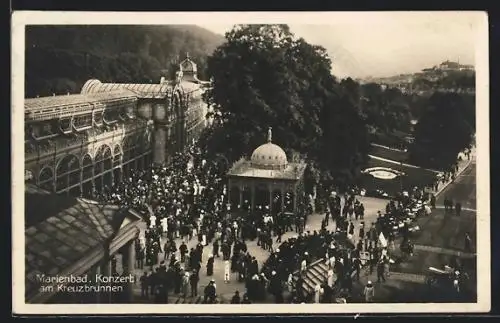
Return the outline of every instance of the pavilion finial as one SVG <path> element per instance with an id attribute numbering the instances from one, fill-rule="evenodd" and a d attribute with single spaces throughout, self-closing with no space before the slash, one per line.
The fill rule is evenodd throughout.
<path id="1" fill-rule="evenodd" d="M 268 142 L 270 143 L 272 140 L 272 127 L 269 127 L 268 130 Z"/>
<path id="2" fill-rule="evenodd" d="M 189 59 L 190 57 L 189 52 L 186 52 L 186 59 Z"/>

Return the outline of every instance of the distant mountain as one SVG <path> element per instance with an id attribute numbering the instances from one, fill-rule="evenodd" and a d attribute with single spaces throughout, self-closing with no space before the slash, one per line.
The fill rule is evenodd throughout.
<path id="1" fill-rule="evenodd" d="M 88 25 L 72 26 L 27 26 L 26 31 L 26 54 L 25 87 L 26 97 L 44 96 L 55 94 L 78 93 L 86 80 L 96 78 L 106 82 L 157 83 L 162 76 L 173 77 L 179 62 L 188 54 L 198 65 L 198 75 L 200 79 L 208 79 L 206 72 L 206 57 L 212 53 L 216 47 L 224 42 L 224 37 L 195 25 L 169 25 L 163 26 L 141 25 Z"/>

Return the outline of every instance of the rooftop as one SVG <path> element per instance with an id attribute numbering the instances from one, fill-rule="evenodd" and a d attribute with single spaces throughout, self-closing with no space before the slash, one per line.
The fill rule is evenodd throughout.
<path id="1" fill-rule="evenodd" d="M 117 89 L 104 93 L 89 93 L 79 94 L 61 95 L 44 97 L 34 98 L 28 98 L 24 100 L 25 112 L 62 107 L 73 107 L 85 105 L 91 106 L 92 104 L 101 103 L 108 101 L 120 99 L 137 99 L 135 93 L 126 89 Z"/>
<path id="2" fill-rule="evenodd" d="M 66 273 L 75 263 L 115 236 L 128 213 L 126 210 L 120 210 L 117 206 L 105 205 L 89 200 L 52 194 L 32 185 L 27 185 L 25 192 L 25 214 L 26 224 L 25 228 L 26 290 L 26 296 L 30 297 L 38 292 L 39 283 L 36 279 L 36 274 L 54 275 Z"/>
<path id="3" fill-rule="evenodd" d="M 131 83 L 102 83 L 100 80 L 92 79 L 86 82 L 82 88 L 81 93 L 101 93 L 125 89 L 130 91 L 140 98 L 145 98 L 160 99 L 169 97 L 172 95 L 174 88 L 174 82 L 164 81 L 160 84 L 144 83 L 145 84 Z M 181 83 L 181 87 L 185 92 L 190 92 L 200 88 L 200 84 L 183 80 Z"/>

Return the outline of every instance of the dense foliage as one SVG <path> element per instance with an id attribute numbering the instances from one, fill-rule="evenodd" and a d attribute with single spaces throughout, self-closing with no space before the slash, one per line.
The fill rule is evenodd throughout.
<path id="1" fill-rule="evenodd" d="M 388 88 L 384 90 L 379 84 L 369 83 L 360 86 L 359 93 L 361 100 L 360 106 L 361 112 L 367 123 L 371 128 L 373 132 L 388 134 L 394 131 L 408 132 L 412 116 L 410 110 L 409 97 L 404 95 L 398 88 Z"/>
<path id="2" fill-rule="evenodd" d="M 475 71 L 448 71 L 446 72 L 434 71 L 430 73 L 416 77 L 412 84 L 414 90 L 419 91 L 442 90 L 450 89 L 456 91 L 466 91 L 471 89 L 475 89 Z"/>
<path id="3" fill-rule="evenodd" d="M 427 106 L 415 128 L 415 142 L 410 148 L 410 160 L 415 164 L 426 167 L 448 170 L 455 164 L 458 153 L 471 146 L 475 132 L 475 106 L 473 97 L 461 95 L 454 93 L 435 93 L 427 100 Z"/>
<path id="4" fill-rule="evenodd" d="M 226 34 L 227 41 L 219 47 L 208 60 L 208 71 L 213 78 L 214 84 L 213 89 L 206 94 L 214 109 L 216 127 L 209 130 L 210 134 L 204 143 L 208 151 L 225 154 L 230 160 L 235 160 L 244 155 L 248 155 L 257 147 L 266 142 L 267 127 L 273 127 L 273 141 L 288 151 L 288 156 L 297 155 L 306 156 L 312 166 L 311 173 L 321 172 L 321 179 L 333 178 L 338 182 L 344 182 L 357 175 L 361 166 L 366 162 L 366 153 L 369 148 L 365 123 L 359 114 L 358 101 L 345 84 L 339 83 L 331 73 L 331 61 L 324 48 L 309 44 L 303 39 L 296 39 L 286 25 L 241 25 Z"/>
<path id="5" fill-rule="evenodd" d="M 104 82 L 157 83 L 162 76 L 172 78 L 180 62 L 188 53 L 198 65 L 200 79 L 206 79 L 206 57 L 223 41 L 223 37 L 196 26 L 175 25 L 163 26 L 133 26 L 95 25 L 73 26 L 27 26 L 26 31 L 26 54 L 25 85 L 26 97 L 44 96 L 55 94 L 78 93 L 86 80 L 96 78 Z"/>

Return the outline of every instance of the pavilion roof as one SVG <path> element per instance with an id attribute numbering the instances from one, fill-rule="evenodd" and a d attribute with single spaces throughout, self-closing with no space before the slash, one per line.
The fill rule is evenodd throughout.
<path id="1" fill-rule="evenodd" d="M 228 173 L 229 176 L 244 177 L 252 178 L 275 179 L 292 180 L 296 180 L 300 179 L 303 175 L 306 165 L 305 163 L 289 163 L 285 169 L 281 170 L 276 170 L 262 169 L 253 167 L 249 160 L 241 160 L 233 165 L 233 166 Z"/>

